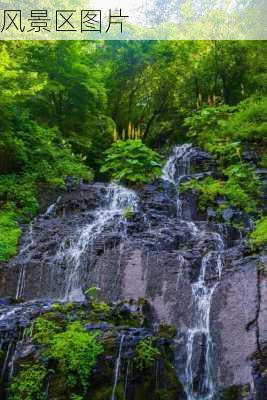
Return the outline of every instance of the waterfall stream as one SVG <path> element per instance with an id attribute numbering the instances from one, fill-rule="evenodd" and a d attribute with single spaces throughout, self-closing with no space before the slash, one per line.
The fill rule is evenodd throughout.
<path id="1" fill-rule="evenodd" d="M 191 144 L 186 144 L 175 147 L 173 153 L 169 158 L 162 172 L 162 177 L 163 181 L 166 181 L 176 186 L 177 192 L 177 216 L 181 218 L 182 210 L 182 201 L 180 200 L 180 196 L 179 189 L 181 181 L 190 173 L 191 155 L 192 149 L 193 149 Z"/>
<path id="2" fill-rule="evenodd" d="M 119 377 L 120 372 L 121 360 L 121 356 L 125 335 L 122 335 L 120 339 L 119 349 L 118 354 L 118 356 L 116 360 L 115 369 L 114 380 L 112 392 L 111 400 L 116 400 L 116 390 Z"/>
<path id="3" fill-rule="evenodd" d="M 17 285 L 15 299 L 19 299 L 23 297 L 26 281 L 26 274 L 27 264 L 30 258 L 31 254 L 30 251 L 27 257 L 27 254 L 28 250 L 33 247 L 34 247 L 34 237 L 33 228 L 35 221 L 36 223 L 37 218 L 36 218 L 30 223 L 29 227 L 26 241 L 20 250 L 19 254 L 23 256 L 24 257 L 24 261 L 22 265 L 20 267 L 18 280 Z M 50 205 L 44 213 L 40 215 L 40 218 L 47 218 L 51 216 L 54 212 L 56 209 L 57 204 L 61 201 L 61 196 L 59 196 L 56 201 L 56 202 Z"/>
<path id="4" fill-rule="evenodd" d="M 218 233 L 210 232 L 210 241 L 215 244 L 215 250 L 207 252 L 203 257 L 201 262 L 201 266 L 197 280 L 191 284 L 193 304 L 193 314 L 191 326 L 187 327 L 187 343 L 186 347 L 187 359 L 185 369 L 185 387 L 188 400 L 213 400 L 215 393 L 215 386 L 213 374 L 213 364 L 212 349 L 213 345 L 210 327 L 210 316 L 213 294 L 220 281 L 223 265 L 221 252 L 223 251 L 224 247 L 222 236 Z M 180 184 L 183 179 L 190 174 L 190 166 L 193 147 L 189 144 L 175 147 L 174 151 L 167 162 L 163 170 L 162 179 L 174 185 L 177 191 L 177 216 L 182 222 L 182 215 L 183 207 L 179 191 Z M 199 368 L 195 364 L 194 356 L 196 351 L 201 351 L 201 345 L 204 350 L 200 374 L 200 378 L 195 379 L 194 369 Z M 184 221 L 192 232 L 192 236 L 201 238 L 203 232 L 199 229 L 193 221 Z M 207 268 L 216 276 L 212 280 L 207 278 Z M 180 271 L 178 274 L 178 281 L 180 278 Z M 180 264 L 182 259 L 179 259 Z"/>
<path id="5" fill-rule="evenodd" d="M 115 226 L 122 231 L 122 236 L 126 234 L 125 230 L 127 225 L 126 216 L 127 212 L 136 212 L 138 205 L 138 198 L 135 192 L 113 183 L 107 187 L 103 205 L 94 211 L 93 216 L 93 220 L 83 227 L 78 229 L 71 240 L 63 243 L 56 257 L 57 260 L 61 259 L 67 264 L 66 275 L 66 285 L 64 297 L 67 300 L 78 301 L 83 300 L 82 276 L 83 272 L 82 263 L 84 254 L 101 234 L 105 229 Z"/>

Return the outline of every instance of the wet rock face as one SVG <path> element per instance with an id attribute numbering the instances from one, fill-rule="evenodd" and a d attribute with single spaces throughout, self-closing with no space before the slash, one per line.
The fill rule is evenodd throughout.
<path id="1" fill-rule="evenodd" d="M 100 354 L 90 376 L 90 386 L 83 393 L 83 399 L 111 399 L 114 393 L 114 399 L 125 397 L 132 400 L 144 400 L 148 398 L 152 400 L 168 396 L 168 400 L 184 400 L 185 396 L 182 386 L 177 377 L 173 362 L 173 351 L 171 345 L 172 335 L 166 326 L 156 330 L 151 327 L 150 309 L 149 304 L 143 301 L 136 302 L 132 301 L 106 305 L 104 309 L 102 303 L 86 301 L 80 304 L 60 303 L 53 306 L 49 303 L 35 302 L 29 302 L 18 305 L 14 308 L 6 306 L 0 310 L 5 316 L 5 325 L 0 328 L 5 330 L 5 335 L 1 335 L 1 349 L 4 355 L 4 361 L 0 360 L 1 372 L 0 394 L 2 399 L 8 399 L 8 382 L 26 368 L 41 364 L 46 370 L 46 377 L 39 390 L 46 390 L 46 397 L 51 400 L 64 400 L 70 398 L 72 393 L 81 393 L 80 385 L 70 388 L 67 383 L 68 377 L 60 368 L 59 364 L 51 356 L 47 357 L 48 339 L 52 340 L 53 331 L 46 330 L 45 342 L 36 335 L 37 329 L 35 323 L 36 317 L 57 327 L 57 332 L 66 330 L 69 325 L 75 321 L 83 325 L 86 331 L 96 334 L 103 346 L 104 351 Z M 138 346 L 147 341 L 156 351 L 156 356 L 146 364 L 140 364 Z M 141 359 L 146 361 L 146 357 L 141 354 Z"/>
<path id="2" fill-rule="evenodd" d="M 77 263 L 69 267 L 69 258 L 61 258 L 61 253 L 73 248 L 76 239 L 95 218 L 96 211 L 105 204 L 107 184 L 80 184 L 75 187 L 69 186 L 68 192 L 62 195 L 51 212 L 37 218 L 23 236 L 20 253 L 0 269 L 0 297 L 22 297 L 27 300 L 38 299 L 63 299 L 70 279 L 78 279 L 77 288 L 81 292 L 92 286 L 100 286 L 103 299 L 108 301 L 145 298 L 153 305 L 153 322 L 157 324 L 172 324 L 178 329 L 174 343 L 176 369 L 184 384 L 188 386 L 188 332 L 195 327 L 195 322 L 199 320 L 202 312 L 197 303 L 196 297 L 205 299 L 203 293 L 193 294 L 193 285 L 199 282 L 205 256 L 210 255 L 205 265 L 204 284 L 200 285 L 200 291 L 207 290 L 206 297 L 211 293 L 209 323 L 205 322 L 193 340 L 192 374 L 191 378 L 193 389 L 200 396 L 205 393 L 204 375 L 207 361 L 212 361 L 211 384 L 208 380 L 209 391 L 214 384 L 218 393 L 228 387 L 248 385 L 253 379 L 253 359 L 267 343 L 267 277 L 258 268 L 259 258 L 248 257 L 248 250 L 238 230 L 225 223 L 219 225 L 211 217 L 209 221 L 197 209 L 197 196 L 193 193 L 184 194 L 178 199 L 182 202 L 181 215 L 177 215 L 177 194 L 175 186 L 167 182 L 156 182 L 136 192 L 138 197 L 138 208 L 133 212 L 126 210 L 125 215 L 115 216 L 116 223 L 108 224 L 95 238 L 94 242 L 84 247 Z M 195 174 L 209 174 L 214 165 L 212 158 L 199 150 L 190 151 L 191 168 Z M 258 362 L 261 370 L 257 380 L 258 389 L 264 387 L 265 377 L 262 371 L 262 361 Z M 212 345 L 207 360 L 207 326 L 209 326 Z M 218 269 L 218 252 L 221 253 L 223 266 L 220 277 Z M 226 222 L 230 217 L 230 209 L 225 214 Z M 101 325 L 100 330 L 108 330 L 108 326 Z M 99 329 L 91 325 L 87 329 Z M 187 169 L 182 165 L 182 172 Z"/>

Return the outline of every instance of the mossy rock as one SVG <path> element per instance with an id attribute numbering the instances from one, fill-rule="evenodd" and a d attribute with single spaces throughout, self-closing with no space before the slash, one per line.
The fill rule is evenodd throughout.
<path id="1" fill-rule="evenodd" d="M 249 386 L 247 385 L 240 386 L 236 385 L 234 385 L 228 388 L 223 391 L 220 397 L 220 400 L 240 400 L 244 399 L 248 396 L 249 392 Z"/>
<path id="2" fill-rule="evenodd" d="M 109 386 L 105 386 L 100 388 L 96 388 L 96 389 L 93 394 L 90 394 L 88 398 L 88 399 L 93 400 L 110 400 L 112 396 L 113 388 L 113 386 L 111 385 Z M 117 388 L 116 389 L 115 396 L 116 400 L 124 400 L 125 396 L 124 388 L 123 384 L 118 384 Z"/>
<path id="3" fill-rule="evenodd" d="M 160 325 L 159 327 L 158 336 L 164 338 L 168 339 L 172 339 L 176 336 L 177 332 L 177 330 L 175 326 L 171 325 Z"/>

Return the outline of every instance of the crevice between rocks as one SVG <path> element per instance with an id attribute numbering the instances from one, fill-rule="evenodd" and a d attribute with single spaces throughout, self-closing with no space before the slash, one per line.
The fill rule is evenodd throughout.
<path id="1" fill-rule="evenodd" d="M 262 352 L 260 340 L 260 334 L 259 319 L 261 308 L 261 281 L 262 273 L 260 269 L 256 267 L 257 269 L 257 274 L 256 291 L 257 289 L 256 297 L 257 301 L 255 318 L 246 325 L 246 331 L 250 331 L 254 326 L 256 329 L 256 338 L 257 350 L 260 356 L 262 356 Z"/>

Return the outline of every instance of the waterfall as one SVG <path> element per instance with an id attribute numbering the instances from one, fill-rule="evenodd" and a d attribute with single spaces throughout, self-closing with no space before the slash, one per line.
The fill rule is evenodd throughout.
<path id="1" fill-rule="evenodd" d="M 198 280 L 192 284 L 192 292 L 195 310 L 195 316 L 192 327 L 188 329 L 187 355 L 186 374 L 186 389 L 188 400 L 204 400 L 213 399 L 215 389 L 212 374 L 212 348 L 213 344 L 210 329 L 210 313 L 213 294 L 220 280 L 222 269 L 222 261 L 220 251 L 211 251 L 206 254 L 202 260 L 200 272 Z M 194 346 L 198 337 L 204 341 L 203 345 L 205 346 L 204 362 L 201 382 L 195 385 L 193 368 L 194 370 L 193 356 L 194 350 L 196 350 Z M 212 283 L 208 283 L 206 279 L 206 272 L 210 264 L 215 267 L 216 278 Z"/>
<path id="2" fill-rule="evenodd" d="M 104 200 L 104 204 L 93 212 L 93 220 L 75 232 L 72 239 L 67 241 L 62 244 L 56 257 L 57 260 L 61 260 L 65 262 L 67 266 L 66 273 L 66 286 L 64 296 L 66 300 L 74 300 L 78 301 L 83 300 L 82 280 L 83 270 L 83 256 L 105 229 L 116 226 L 117 228 L 122 230 L 122 237 L 127 234 L 125 230 L 127 225 L 126 216 L 127 211 L 136 212 L 138 205 L 138 198 L 135 192 L 113 183 L 107 187 Z M 92 218 L 92 213 L 89 217 Z"/>
<path id="3" fill-rule="evenodd" d="M 162 180 L 171 184 L 175 185 L 177 192 L 177 199 L 176 197 L 177 205 L 177 213 L 178 217 L 182 217 L 182 201 L 180 200 L 179 189 L 181 181 L 190 173 L 190 168 L 192 152 L 193 149 L 192 144 L 186 144 L 175 147 L 173 152 L 163 169 L 162 174 Z"/>
<path id="4" fill-rule="evenodd" d="M 25 261 L 20 267 L 18 281 L 17 285 L 15 298 L 18 299 L 22 297 L 25 288 L 26 276 L 26 267 L 28 259 L 26 256 L 27 252 L 30 247 L 34 245 L 33 232 L 33 225 L 35 221 L 35 220 L 30 223 L 27 240 L 23 247 L 21 249 L 19 253 L 19 255 L 25 255 Z"/>
<path id="5" fill-rule="evenodd" d="M 111 400 L 116 400 L 115 394 L 116 396 L 116 390 L 119 377 L 120 371 L 121 360 L 121 356 L 125 335 L 122 335 L 120 339 L 119 350 L 118 352 L 118 356 L 116 360 L 115 369 L 114 380 L 112 393 Z"/>
<path id="6" fill-rule="evenodd" d="M 215 385 L 213 375 L 213 364 L 212 349 L 213 345 L 210 327 L 210 314 L 213 294 L 220 281 L 223 266 L 222 257 L 222 252 L 224 248 L 224 243 L 220 234 L 214 232 L 210 232 L 210 241 L 215 244 L 216 250 L 210 251 L 203 256 L 197 281 L 191 284 L 192 296 L 192 303 L 193 312 L 191 325 L 187 327 L 187 343 L 186 347 L 187 359 L 185 367 L 185 388 L 187 396 L 187 400 L 213 400 L 215 393 Z M 199 229 L 193 221 L 182 221 L 182 209 L 183 205 L 180 198 L 179 189 L 182 179 L 190 174 L 190 167 L 193 150 L 191 143 L 176 147 L 166 164 L 163 170 L 162 179 L 175 186 L 177 190 L 177 215 L 180 221 L 186 223 L 191 232 L 193 237 L 198 238 L 205 234 L 204 230 Z M 196 380 L 194 370 L 200 365 L 195 365 L 195 356 L 203 350 L 201 370 Z M 182 273 L 180 268 L 177 278 L 177 288 Z M 177 260 L 181 266 L 184 262 L 180 255 Z M 207 270 L 211 271 L 213 275 L 211 280 L 207 273 Z"/>
<path id="7" fill-rule="evenodd" d="M 37 220 L 37 218 L 36 218 L 30 223 L 29 227 L 27 239 L 25 243 L 19 252 L 19 255 L 24 257 L 24 261 L 22 265 L 20 267 L 18 281 L 17 285 L 15 298 L 18 299 L 23 297 L 25 287 L 26 283 L 26 271 L 28 260 L 29 262 L 30 254 L 27 258 L 27 253 L 30 248 L 34 246 L 34 237 L 33 228 L 34 224 Z M 61 201 L 61 196 L 59 196 L 56 201 L 56 202 L 50 205 L 44 213 L 40 215 L 40 218 L 48 218 L 53 215 L 56 209 L 57 204 Z"/>

